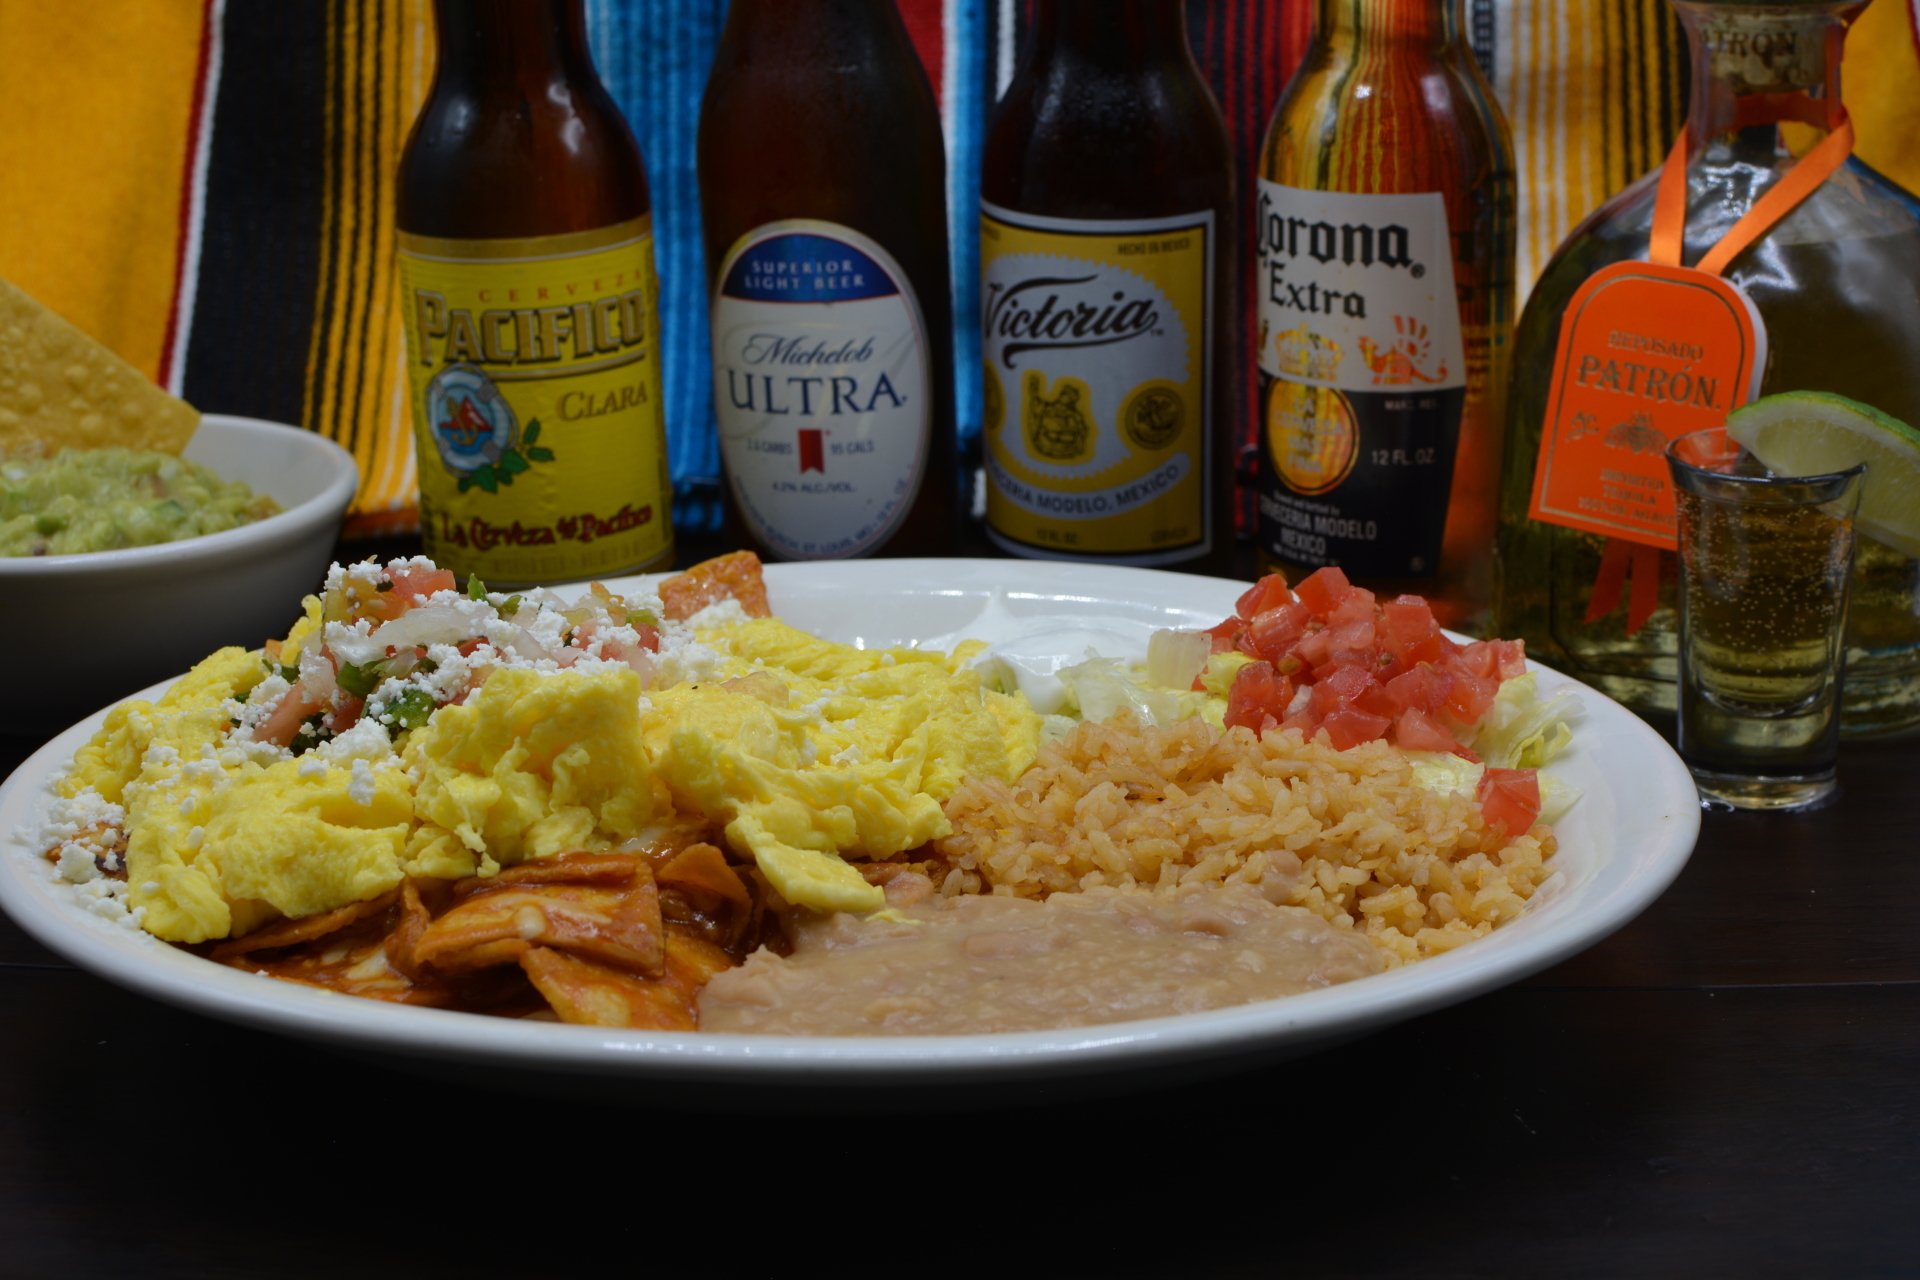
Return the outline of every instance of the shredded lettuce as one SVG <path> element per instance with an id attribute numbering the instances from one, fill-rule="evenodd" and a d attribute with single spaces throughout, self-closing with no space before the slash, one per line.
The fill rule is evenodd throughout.
<path id="1" fill-rule="evenodd" d="M 1540 768 L 1562 753 L 1573 740 L 1572 725 L 1583 711 L 1579 699 L 1566 691 L 1549 698 L 1541 698 L 1536 675 L 1530 672 L 1503 682 L 1488 712 L 1468 745 L 1493 768 Z"/>
<path id="2" fill-rule="evenodd" d="M 1202 713 L 1206 698 L 1197 692 L 1152 686 L 1118 659 L 1091 657 L 1085 661 L 1059 670 L 1055 675 L 1066 686 L 1069 703 L 1085 721 L 1103 721 L 1123 711 L 1130 711 L 1145 725 L 1163 725 Z"/>
<path id="3" fill-rule="evenodd" d="M 1203 686 L 1209 694 L 1222 699 L 1226 698 L 1240 669 L 1256 659 L 1236 650 L 1210 655 L 1200 677 Z"/>
<path id="4" fill-rule="evenodd" d="M 1468 761 L 1450 753 L 1406 751 L 1412 765 L 1415 784 L 1433 792 L 1475 794 L 1487 765 Z M 1536 774 L 1541 800 L 1540 821 L 1550 824 L 1557 822 L 1581 796 L 1582 790 L 1541 769 Z M 1494 767 L 1538 767 L 1498 765 Z"/>

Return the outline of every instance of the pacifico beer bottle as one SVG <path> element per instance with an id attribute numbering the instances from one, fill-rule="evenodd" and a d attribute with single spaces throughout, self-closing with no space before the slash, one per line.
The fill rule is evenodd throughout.
<path id="1" fill-rule="evenodd" d="M 594 70 L 585 37 L 581 0 L 434 0 L 440 49 L 434 82 L 402 156 L 399 185 L 399 255 L 425 547 L 440 564 L 502 586 L 599 576 L 666 565 L 671 559 L 670 487 L 662 416 L 656 279 L 647 184 L 635 140 Z"/>
<path id="2" fill-rule="evenodd" d="M 943 140 L 933 93 L 892 0 L 733 0 L 706 93 L 699 128 L 699 170 L 711 288 L 714 394 L 733 525 L 771 557 L 793 559 L 949 552 L 955 538 L 951 322 Z"/>
<path id="3" fill-rule="evenodd" d="M 982 236 L 986 464 L 989 534 L 998 545 L 1019 555 L 1196 568 L 1223 568 L 1231 551 L 1231 289 L 1234 237 L 1232 158 L 1221 117 L 1186 45 L 1183 0 L 1037 0 L 1029 48 L 994 120 L 984 154 Z"/>

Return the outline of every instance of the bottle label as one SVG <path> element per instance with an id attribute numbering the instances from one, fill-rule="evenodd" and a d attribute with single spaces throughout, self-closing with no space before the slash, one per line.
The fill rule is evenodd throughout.
<path id="1" fill-rule="evenodd" d="M 399 234 L 399 256 L 426 552 L 455 571 L 513 584 L 580 578 L 634 569 L 663 557 L 671 549 L 670 492 L 661 407 L 656 280 L 650 217 L 595 230 L 547 237 L 465 240 Z"/>
<path id="2" fill-rule="evenodd" d="M 1466 391 L 1467 371 L 1446 211 L 1441 194 L 1353 194 L 1306 190 L 1261 180 L 1257 223 L 1257 346 L 1263 433 L 1260 525 L 1263 548 L 1280 558 L 1311 565 L 1338 565 L 1358 576 L 1420 577 L 1437 572 Z"/>
<path id="3" fill-rule="evenodd" d="M 1215 218 L 1211 211 L 1172 217 L 1118 221 L 1070 220 L 1030 215 L 983 203 L 984 424 L 989 536 L 1008 550 L 1041 557 L 1101 557 L 1120 563 L 1153 564 L 1187 559 L 1210 549 L 1211 360 Z"/>
<path id="4" fill-rule="evenodd" d="M 1754 303 L 1730 281 L 1692 269 L 1644 262 L 1622 262 L 1600 269 L 1576 291 L 1563 314 L 1529 512 L 1538 520 L 1673 551 L 1677 549 L 1676 512 L 1665 451 L 1670 441 L 1687 432 L 1714 427 L 1755 394 L 1766 365 L 1766 333 Z"/>
<path id="5" fill-rule="evenodd" d="M 886 541 L 913 506 L 927 468 L 933 408 L 926 331 L 919 302 L 904 272 L 880 244 L 854 230 L 828 221 L 791 220 L 759 226 L 734 245 L 721 265 L 711 311 L 715 398 L 723 458 L 735 502 L 755 536 L 775 554 L 792 559 L 855 557 L 870 553 Z"/>

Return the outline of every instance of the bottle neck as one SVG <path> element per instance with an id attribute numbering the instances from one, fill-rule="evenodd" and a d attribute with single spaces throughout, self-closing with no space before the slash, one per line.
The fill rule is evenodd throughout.
<path id="1" fill-rule="evenodd" d="M 1032 34 L 1033 46 L 1040 58 L 1061 56 L 1118 68 L 1143 66 L 1172 61 L 1183 61 L 1188 57 L 1184 0 L 1133 0 L 1121 7 L 1108 0 L 1035 0 Z"/>
<path id="2" fill-rule="evenodd" d="M 813 42 L 827 32 L 840 39 L 897 32 L 904 37 L 905 29 L 893 0 L 732 0 L 728 10 L 726 32 L 774 48 L 800 37 Z"/>
<path id="3" fill-rule="evenodd" d="M 584 20 L 584 0 L 516 0 L 508 5 L 491 0 L 434 0 L 438 45 L 438 75 L 468 84 L 585 78 L 597 79 L 588 45 Z"/>
<path id="4" fill-rule="evenodd" d="M 1706 3 L 1695 0 L 1671 0 L 1686 30 L 1692 51 L 1693 87 L 1688 122 L 1691 144 L 1697 151 L 1716 138 L 1735 132 L 1769 135 L 1756 141 L 1769 147 L 1777 136 L 1776 124 L 1752 124 L 1753 98 L 1798 94 L 1836 102 L 1840 100 L 1840 58 L 1848 21 L 1864 7 L 1864 0 L 1840 0 L 1787 7 L 1781 5 Z"/>
<path id="5" fill-rule="evenodd" d="M 1459 39 L 1458 0 L 1316 0 L 1314 37 L 1337 48 L 1399 44 L 1439 48 L 1453 44 Z"/>

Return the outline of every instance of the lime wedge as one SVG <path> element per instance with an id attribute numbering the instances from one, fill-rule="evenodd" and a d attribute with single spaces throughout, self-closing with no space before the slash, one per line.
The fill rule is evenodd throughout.
<path id="1" fill-rule="evenodd" d="M 1766 396 L 1730 414 L 1726 432 L 1777 475 L 1810 476 L 1837 472 L 1864 462 L 1867 466 L 1856 524 L 1860 531 L 1909 556 L 1920 556 L 1920 431 L 1872 407 L 1830 392 L 1800 391 Z"/>

